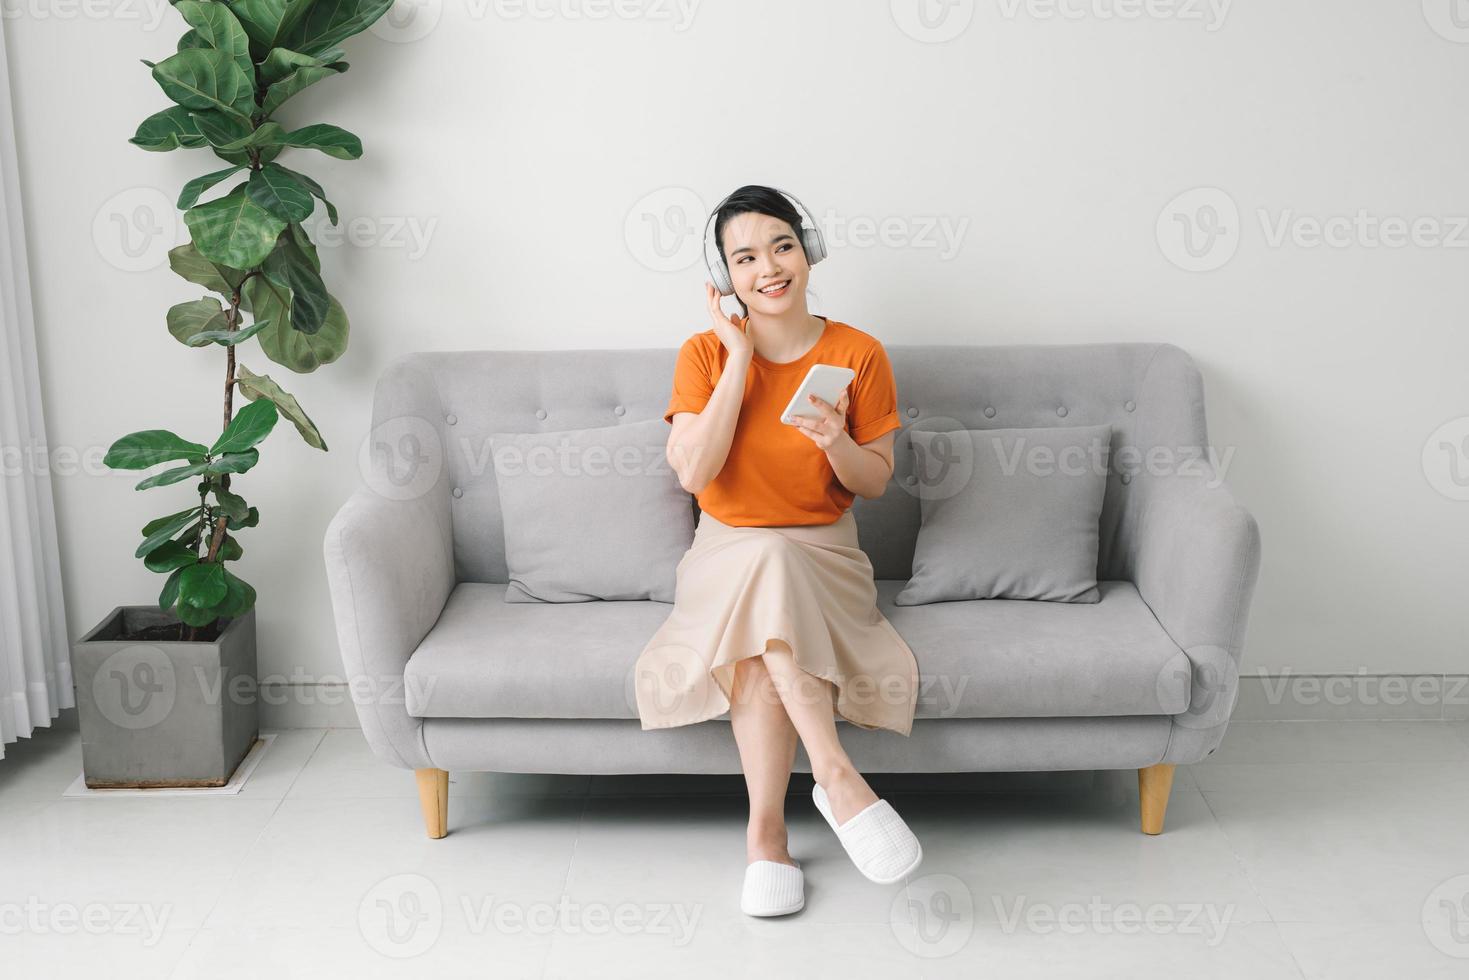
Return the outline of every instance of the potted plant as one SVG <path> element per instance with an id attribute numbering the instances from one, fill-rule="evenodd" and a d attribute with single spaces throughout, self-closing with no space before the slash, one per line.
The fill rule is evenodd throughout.
<path id="1" fill-rule="evenodd" d="M 362 156 L 360 139 L 338 126 L 319 123 L 288 129 L 274 117 L 287 101 L 306 88 L 349 69 L 338 43 L 368 28 L 391 6 L 392 0 L 178 0 L 172 4 L 187 25 L 174 54 L 157 63 L 143 60 L 172 105 L 142 121 L 130 142 L 150 152 L 205 147 L 229 165 L 187 181 L 176 201 L 192 239 L 168 253 L 173 272 L 212 293 L 169 309 L 166 328 L 176 340 L 192 348 L 224 349 L 222 432 L 209 443 L 192 441 L 163 428 L 134 432 L 115 440 L 103 460 L 111 468 L 133 470 L 173 464 L 136 484 L 138 491 L 194 480 L 187 506 L 147 523 L 135 553 L 149 570 L 167 575 L 156 604 L 118 606 L 73 647 L 85 783 L 90 787 L 224 785 L 257 740 L 255 589 L 226 567 L 245 553 L 234 533 L 258 525 L 259 513 L 230 484 L 258 463 L 258 446 L 283 414 L 308 444 L 325 451 L 325 440 L 297 400 L 271 378 L 237 362 L 237 348 L 252 338 L 266 358 L 301 374 L 338 359 L 347 346 L 348 321 L 342 306 L 326 289 L 315 247 L 303 225 L 320 201 L 333 225 L 338 213 L 315 179 L 275 161 L 289 147 L 349 160 Z M 232 189 L 201 203 L 201 196 L 231 180 Z M 233 411 L 236 389 L 250 403 Z"/>

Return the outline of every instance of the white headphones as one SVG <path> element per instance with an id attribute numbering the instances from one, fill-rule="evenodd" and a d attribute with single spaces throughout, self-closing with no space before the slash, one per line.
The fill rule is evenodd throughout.
<path id="1" fill-rule="evenodd" d="M 713 283 L 722 296 L 734 295 L 735 291 L 725 259 L 717 244 L 710 241 L 710 226 L 724 205 L 729 201 L 732 194 L 720 201 L 712 211 L 706 223 L 704 234 L 704 250 L 706 263 Z M 810 212 L 793 195 L 778 188 L 773 188 L 789 200 L 802 216 L 802 223 L 798 231 L 809 266 L 814 266 L 827 256 L 826 246 L 821 232 Z"/>

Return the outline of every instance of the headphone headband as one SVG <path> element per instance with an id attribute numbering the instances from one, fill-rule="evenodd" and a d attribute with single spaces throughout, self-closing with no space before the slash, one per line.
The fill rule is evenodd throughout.
<path id="1" fill-rule="evenodd" d="M 704 257 L 713 282 L 722 297 L 731 295 L 735 292 L 730 274 L 722 252 L 715 242 L 712 260 L 710 248 L 710 227 L 721 210 L 734 193 L 724 197 L 711 211 L 704 228 Z M 827 256 L 824 238 L 811 213 L 794 195 L 779 188 L 772 188 L 790 201 L 802 217 L 802 223 L 797 230 L 809 265 L 813 266 Z"/>

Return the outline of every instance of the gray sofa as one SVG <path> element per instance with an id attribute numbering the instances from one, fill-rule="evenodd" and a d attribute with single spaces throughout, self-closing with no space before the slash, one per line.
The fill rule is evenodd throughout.
<path id="1" fill-rule="evenodd" d="M 893 480 L 882 498 L 856 500 L 860 543 L 873 563 L 881 609 L 915 652 L 922 682 L 910 737 L 838 723 L 845 749 L 862 772 L 1137 769 L 1142 831 L 1160 833 L 1175 765 L 1201 761 L 1221 743 L 1238 691 L 1238 665 L 1261 553 L 1257 523 L 1224 484 L 1209 454 L 1201 376 L 1186 352 L 1167 343 L 887 347 L 897 380 L 902 421 Z M 659 602 L 506 603 L 503 529 L 488 436 L 495 431 L 551 431 L 624 423 L 662 416 L 670 391 L 676 349 L 428 352 L 399 356 L 376 386 L 363 483 L 330 522 L 323 546 L 341 652 L 365 738 L 384 763 L 416 771 L 429 836 L 445 835 L 449 770 L 566 773 L 739 773 L 739 758 L 726 715 L 696 725 L 644 732 L 638 718 L 632 672 L 638 652 L 673 607 Z M 1112 456 L 1101 519 L 1097 604 L 990 599 L 896 606 L 891 599 L 910 576 L 920 513 L 909 452 L 910 429 L 1093 425 L 1113 425 Z M 810 771 L 803 749 L 795 768 Z"/>

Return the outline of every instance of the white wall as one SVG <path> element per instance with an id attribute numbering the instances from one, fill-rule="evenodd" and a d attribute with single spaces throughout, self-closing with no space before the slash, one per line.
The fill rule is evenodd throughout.
<path id="1" fill-rule="evenodd" d="M 326 435 L 329 455 L 305 447 L 284 421 L 238 488 L 263 511 L 238 570 L 259 588 L 261 675 L 341 675 L 320 552 L 324 525 L 355 484 L 374 380 L 392 356 L 414 349 L 672 347 L 707 324 L 696 241 L 684 239 L 673 271 L 655 271 L 648 216 L 677 228 L 685 203 L 705 208 L 741 182 L 771 183 L 795 191 L 823 218 L 834 255 L 813 274 L 817 308 L 896 344 L 1168 340 L 1193 353 L 1205 376 L 1212 439 L 1228 457 L 1228 479 L 1262 524 L 1264 554 L 1244 670 L 1465 672 L 1469 504 L 1452 498 L 1454 470 L 1429 435 L 1450 419 L 1469 432 L 1465 314 L 1469 200 L 1469 28 L 1456 34 L 1446 0 L 1241 2 L 1212 10 L 1195 0 L 1154 0 L 1140 19 L 1129 0 L 1071 0 L 1064 18 L 1037 2 L 953 3 L 932 36 L 915 26 L 913 4 L 709 0 L 681 13 L 671 0 L 626 0 L 620 8 L 547 0 L 528 5 L 441 0 L 347 42 L 351 70 L 296 99 L 285 121 L 333 121 L 362 135 L 367 154 L 355 163 L 291 151 L 370 241 L 321 249 L 328 283 L 352 317 L 352 345 L 341 361 L 298 377 L 248 350 L 241 359 L 294 391 Z M 217 167 L 203 150 L 151 155 L 126 143 L 139 120 L 167 103 L 141 63 L 170 53 L 182 23 L 163 0 L 129 0 L 90 14 L 74 0 L 6 0 L 47 414 L 53 447 L 85 455 L 56 478 L 71 626 L 76 636 L 116 604 L 151 601 L 163 581 L 132 557 L 140 527 L 180 493 L 132 491 L 137 474 L 112 474 L 97 461 L 118 435 L 161 426 L 207 442 L 218 432 L 223 353 L 186 350 L 165 333 L 164 310 L 198 292 L 168 271 L 163 252 L 185 236 L 170 203 L 185 179 Z M 1320 220 L 1361 211 L 1374 220 L 1423 218 L 1458 246 L 1270 243 L 1281 216 Z M 1232 202 L 1240 214 L 1203 258 L 1212 271 L 1185 271 L 1169 202 L 1200 186 L 1223 192 L 1180 204 Z M 139 257 L 124 253 L 114 221 L 144 219 L 150 205 L 162 231 L 131 236 Z M 895 220 L 896 246 L 852 237 L 850 223 Z M 959 235 L 956 251 L 923 233 L 932 223 Z M 391 234 L 403 222 L 428 234 L 425 247 Z"/>

